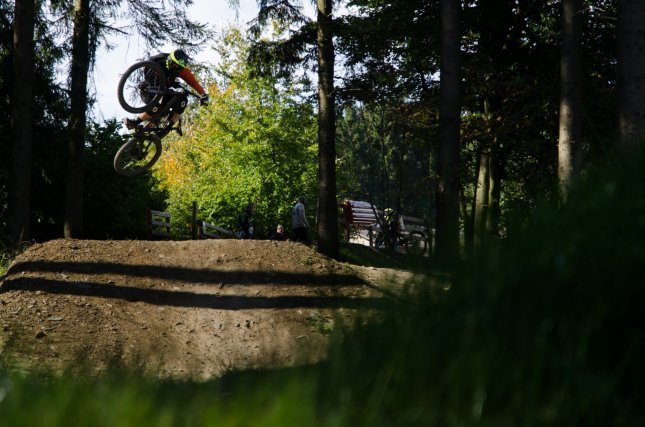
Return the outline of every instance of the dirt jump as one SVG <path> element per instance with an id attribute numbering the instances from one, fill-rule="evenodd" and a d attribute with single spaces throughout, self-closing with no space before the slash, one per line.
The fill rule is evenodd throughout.
<path id="1" fill-rule="evenodd" d="M 16 258 L 0 283 L 0 359 L 15 369 L 28 370 L 65 371 L 100 374 L 113 367 L 123 368 L 154 377 L 203 381 L 217 377 L 233 370 L 280 368 L 318 362 L 325 356 L 332 330 L 338 322 L 351 321 L 356 315 L 380 308 L 393 291 L 411 277 L 406 272 L 349 265 L 326 258 L 307 246 L 291 242 L 239 240 L 161 241 L 101 241 L 62 239 L 34 245 Z"/>

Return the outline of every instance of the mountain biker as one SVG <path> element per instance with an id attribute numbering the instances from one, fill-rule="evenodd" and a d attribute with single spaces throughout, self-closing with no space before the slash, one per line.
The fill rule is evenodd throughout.
<path id="1" fill-rule="evenodd" d="M 148 61 L 156 62 L 163 67 L 167 79 L 166 84 L 167 87 L 177 87 L 178 83 L 176 81 L 177 77 L 181 78 L 191 87 L 200 94 L 200 104 L 203 105 L 208 102 L 209 96 L 188 67 L 190 59 L 186 53 L 180 49 L 176 49 L 169 53 L 160 53 L 149 58 Z M 172 125 L 166 127 L 157 134 L 160 138 L 164 137 L 178 121 L 187 104 L 187 94 L 181 94 L 175 95 L 164 95 L 161 99 L 159 104 L 151 107 L 134 119 L 126 118 L 122 119 L 126 127 L 131 130 L 144 121 L 152 119 L 155 112 L 162 108 L 175 96 L 180 96 L 181 98 L 177 104 L 171 108 L 170 119 Z"/>
<path id="2" fill-rule="evenodd" d="M 402 216 L 396 211 L 390 208 L 386 208 L 384 211 L 383 222 L 383 229 L 376 239 L 376 246 L 378 247 L 382 246 L 397 251 L 399 246 L 399 238 L 405 229 Z"/>

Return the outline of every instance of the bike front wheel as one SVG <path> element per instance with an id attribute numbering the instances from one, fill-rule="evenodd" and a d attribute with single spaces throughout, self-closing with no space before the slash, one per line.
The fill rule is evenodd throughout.
<path id="1" fill-rule="evenodd" d="M 427 248 L 427 242 L 425 238 L 422 233 L 418 232 L 412 232 L 407 236 L 405 245 L 407 253 L 413 255 L 419 256 L 424 254 Z"/>
<path id="2" fill-rule="evenodd" d="M 141 136 L 136 136 L 131 139 L 118 150 L 114 159 L 114 169 L 120 175 L 128 177 L 133 177 L 141 174 L 150 169 L 158 160 L 162 152 L 162 146 L 160 138 L 153 134 L 149 134 Z"/>
<path id="3" fill-rule="evenodd" d="M 146 111 L 159 103 L 166 88 L 166 79 L 165 72 L 162 66 L 152 61 L 141 61 L 129 67 L 121 77 L 119 81 L 117 94 L 120 105 L 128 112 L 136 114 Z"/>

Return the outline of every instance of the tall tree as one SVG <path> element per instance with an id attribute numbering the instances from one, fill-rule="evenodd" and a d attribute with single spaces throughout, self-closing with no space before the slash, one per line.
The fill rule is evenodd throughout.
<path id="1" fill-rule="evenodd" d="M 582 0 L 562 0 L 562 22 L 561 73 L 561 92 L 559 118 L 558 160 L 558 175 L 561 197 L 566 198 L 572 180 L 578 174 L 580 166 L 581 110 L 582 106 L 581 97 L 582 43 Z"/>
<path id="2" fill-rule="evenodd" d="M 9 195 L 9 233 L 10 245 L 15 246 L 21 241 L 29 240 L 30 234 L 30 202 L 31 168 L 33 126 L 33 110 L 32 106 L 34 51 L 34 0 L 15 1 L 13 48 L 13 81 L 22 84 L 14 84 L 12 89 L 12 120 L 13 140 L 11 180 Z"/>
<path id="3" fill-rule="evenodd" d="M 617 33 L 618 55 L 618 119 L 619 137 L 618 146 L 619 150 L 625 151 L 637 144 L 645 143 L 645 105 L 643 101 L 645 97 L 645 39 L 643 35 L 645 31 L 645 3 L 641 0 L 618 0 L 618 29 Z"/>
<path id="4" fill-rule="evenodd" d="M 73 19 L 74 26 L 72 44 L 71 87 L 70 96 L 71 103 L 70 130 L 70 138 L 68 144 L 68 172 L 64 234 L 65 238 L 77 238 L 82 236 L 83 230 L 83 156 L 85 139 L 87 100 L 87 79 L 90 61 L 89 43 L 90 9 L 90 0 L 75 0 Z"/>
<path id="5" fill-rule="evenodd" d="M 336 199 L 336 116 L 334 82 L 335 53 L 333 39 L 334 35 L 333 0 L 317 0 L 317 14 L 315 24 L 306 18 L 292 1 L 274 0 L 258 0 L 259 11 L 251 32 L 258 40 L 250 52 L 249 59 L 257 68 L 259 72 L 274 72 L 285 75 L 315 59 L 315 65 L 318 76 L 318 94 L 319 192 L 317 212 L 318 251 L 331 257 L 338 257 L 338 217 Z M 296 24 L 301 24 L 287 39 L 268 41 L 262 39 L 262 29 L 271 23 L 282 30 Z"/>
<path id="6" fill-rule="evenodd" d="M 334 95 L 334 65 L 335 57 L 334 52 L 332 22 L 332 0 L 317 0 L 317 41 L 318 63 L 318 101 L 319 105 L 318 120 L 319 166 L 319 178 L 318 219 L 317 227 L 318 233 L 318 251 L 333 258 L 338 257 L 338 219 L 336 193 L 336 120 Z"/>
<path id="7" fill-rule="evenodd" d="M 441 0 L 441 45 L 440 120 L 439 129 L 440 137 L 438 157 L 438 175 L 436 229 L 436 255 L 445 260 L 455 260 L 459 255 L 459 170 L 460 116 L 461 107 L 460 34 L 461 4 L 460 0 Z"/>

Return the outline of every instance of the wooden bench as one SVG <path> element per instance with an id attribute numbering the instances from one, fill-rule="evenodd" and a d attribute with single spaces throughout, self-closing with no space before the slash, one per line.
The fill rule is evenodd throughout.
<path id="1" fill-rule="evenodd" d="M 432 255 L 433 251 L 433 243 L 434 239 L 433 230 L 430 228 L 428 220 L 425 218 L 421 218 L 413 217 L 405 215 L 401 215 L 402 220 L 403 224 L 403 228 L 402 232 L 404 235 L 413 232 L 418 232 L 422 234 L 425 238 L 426 242 L 426 253 Z"/>
<path id="2" fill-rule="evenodd" d="M 148 209 L 148 237 L 150 240 L 157 238 L 168 239 L 172 237 L 171 232 L 171 214 L 167 212 L 159 211 Z"/>
<path id="3" fill-rule="evenodd" d="M 197 236 L 199 239 L 214 238 L 235 238 L 234 233 L 230 230 L 209 223 L 202 220 L 197 220 Z"/>
<path id="4" fill-rule="evenodd" d="M 342 204 L 343 212 L 343 217 L 344 237 L 347 242 L 350 238 L 350 234 L 352 230 L 367 230 L 369 238 L 370 246 L 373 246 L 373 232 L 380 222 L 376 215 L 382 218 L 383 212 L 368 202 L 349 200 L 344 200 Z"/>
<path id="5" fill-rule="evenodd" d="M 349 200 L 345 200 L 342 205 L 343 209 L 343 224 L 345 232 L 345 241 L 349 241 L 351 231 L 368 230 L 369 245 L 374 246 L 374 233 L 378 228 L 379 224 L 384 224 L 384 212 L 368 202 Z M 404 235 L 413 232 L 418 232 L 424 235 L 427 243 L 427 250 L 431 255 L 433 247 L 433 231 L 429 226 L 427 219 L 414 217 L 406 215 L 401 215 L 402 223 L 402 232 Z"/>

